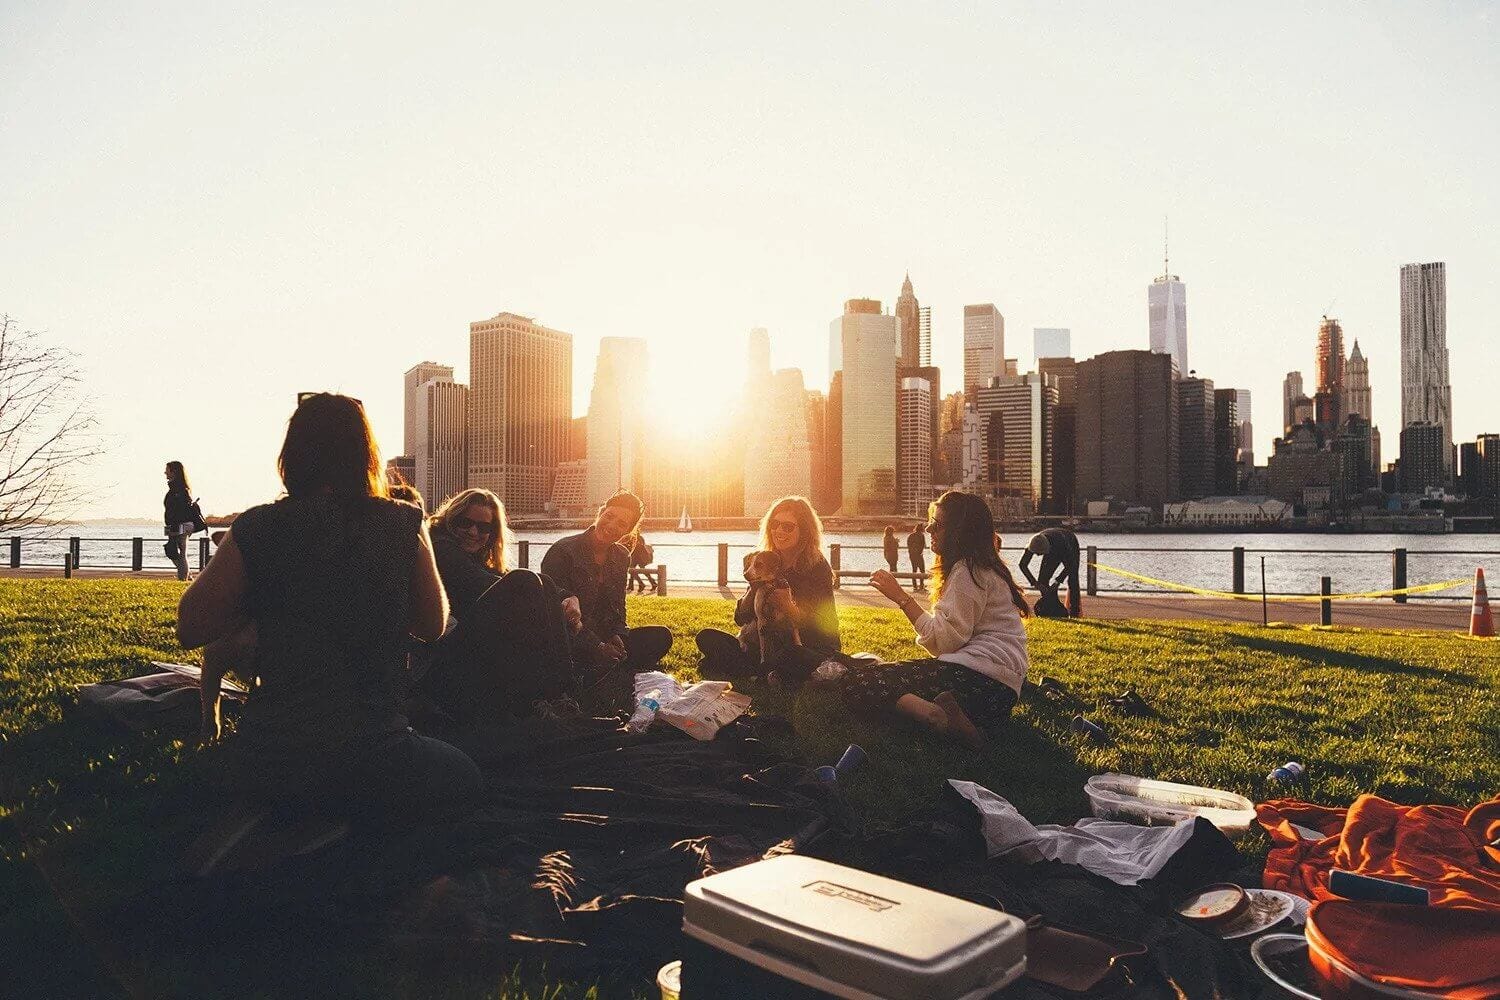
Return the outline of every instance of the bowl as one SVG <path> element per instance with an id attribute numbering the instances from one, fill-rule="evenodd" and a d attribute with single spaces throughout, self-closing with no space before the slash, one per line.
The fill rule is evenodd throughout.
<path id="1" fill-rule="evenodd" d="M 1316 982 L 1309 958 L 1307 940 L 1302 934 L 1267 934 L 1256 940 L 1250 948 L 1252 960 L 1264 976 L 1287 996 L 1303 1000 L 1321 1000 L 1320 994 L 1312 991 Z"/>

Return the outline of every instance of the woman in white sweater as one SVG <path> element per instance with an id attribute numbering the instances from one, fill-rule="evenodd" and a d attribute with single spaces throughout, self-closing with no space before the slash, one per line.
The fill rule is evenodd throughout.
<path id="1" fill-rule="evenodd" d="M 854 668 L 840 679 L 841 696 L 852 712 L 869 715 L 895 711 L 937 732 L 948 734 L 972 746 L 981 743 L 980 728 L 1005 720 L 1017 700 L 1028 666 L 1023 618 L 1030 613 L 1023 596 L 996 548 L 991 511 L 980 496 L 950 490 L 931 506 L 928 527 L 935 555 L 934 576 L 936 583 L 931 611 L 925 611 L 891 574 L 882 570 L 872 575 L 871 584 L 903 610 L 915 628 L 917 643 L 931 655 L 926 658 Z"/>

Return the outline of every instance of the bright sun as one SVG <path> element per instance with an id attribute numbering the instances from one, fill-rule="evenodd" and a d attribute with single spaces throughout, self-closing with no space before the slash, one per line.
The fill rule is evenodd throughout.
<path id="1" fill-rule="evenodd" d="M 649 391 L 641 401 L 647 429 L 651 435 L 695 446 L 706 446 L 725 430 L 740 399 L 741 386 L 709 358 L 684 353 L 667 355 L 663 352 L 653 352 L 650 360 Z"/>

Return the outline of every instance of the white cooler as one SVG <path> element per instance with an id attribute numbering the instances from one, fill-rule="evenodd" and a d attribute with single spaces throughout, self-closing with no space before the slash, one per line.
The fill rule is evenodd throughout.
<path id="1" fill-rule="evenodd" d="M 1027 930 L 1023 921 L 1001 912 L 883 877 L 802 856 L 784 855 L 695 881 L 686 887 L 683 929 L 687 939 L 682 968 L 682 1000 L 742 997 L 836 997 L 848 1000 L 980 1000 L 1024 974 Z"/>

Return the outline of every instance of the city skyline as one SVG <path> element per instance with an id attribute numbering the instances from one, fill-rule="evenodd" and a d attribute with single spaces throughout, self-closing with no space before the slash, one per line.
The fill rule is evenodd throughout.
<path id="1" fill-rule="evenodd" d="M 1500 310 L 1499 136 L 1474 128 L 1500 85 L 1500 37 L 1491 7 L 1461 3 L 1414 22 L 1398 6 L 1283 12 L 1248 27 L 1227 11 L 1180 9 L 1168 38 L 1122 9 L 866 9 L 857 15 L 784 8 L 798 30 L 772 32 L 766 10 L 679 17 L 661 9 L 610 11 L 566 29 L 535 11 L 477 7 L 449 20 L 390 9 L 365 18 L 332 8 L 259 15 L 227 8 L 88 16 L 83 10 L 19 4 L 0 14 L 0 118 L 29 152 L 0 163 L 0 204 L 11 223 L 0 253 L 0 309 L 76 351 L 108 439 L 81 516 L 154 514 L 163 459 L 182 459 L 209 509 L 234 510 L 276 494 L 274 459 L 297 390 L 332 388 L 365 399 L 386 454 L 403 443 L 402 400 L 389 375 L 425 357 L 462 367 L 468 322 L 507 309 L 574 334 L 571 414 L 584 413 L 600 337 L 645 336 L 660 374 L 649 388 L 684 423 L 735 381 L 746 329 L 763 325 L 773 336 L 773 368 L 799 367 L 808 386 L 828 386 L 822 338 L 841 301 L 863 295 L 893 304 L 906 271 L 931 317 L 932 361 L 959 385 L 963 305 L 994 301 L 1012 331 L 1069 327 L 1076 359 L 1148 345 L 1140 291 L 1161 270 L 1161 216 L 1172 217 L 1172 269 L 1192 285 L 1191 363 L 1200 374 L 1273 400 L 1285 371 L 1310 368 L 1308 341 L 1328 311 L 1368 356 L 1375 409 L 1390 449 L 1400 429 L 1398 268 L 1412 261 L 1445 261 L 1454 440 L 1467 441 L 1500 425 L 1500 408 L 1481 381 Z M 1178 142 L 1149 143 L 1168 92 Z M 1254 452 L 1268 456 L 1276 422 L 1261 407 Z M 487 39 L 504 36 L 515 55 L 497 67 Z M 702 377 L 705 358 L 724 370 L 723 382 Z M 888 143 L 890 121 L 901 120 L 908 139 Z M 880 66 L 911 66 L 898 86 Z M 1060 39 L 1078 57 L 1058 65 Z"/>

